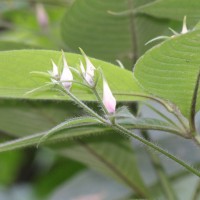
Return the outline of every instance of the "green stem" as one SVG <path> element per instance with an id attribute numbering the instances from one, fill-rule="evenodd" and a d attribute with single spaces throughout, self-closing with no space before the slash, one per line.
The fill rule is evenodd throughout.
<path id="1" fill-rule="evenodd" d="M 134 138 L 139 141 L 151 148 L 154 149 L 163 154 L 167 157 L 179 164 L 192 173 L 199 177 L 200 177 L 200 171 L 194 168 L 187 164 L 183 161 L 177 158 L 173 155 L 163 149 L 155 144 L 154 144 L 143 138 L 137 135 L 136 135 L 130 131 L 118 124 L 113 124 L 113 129 L 115 129 L 117 131 L 127 135 Z"/>
<path id="2" fill-rule="evenodd" d="M 109 114 L 105 106 L 104 105 L 102 100 L 96 88 L 97 87 L 93 88 L 92 89 L 92 90 L 95 95 L 103 110 L 106 115 L 110 115 Z"/>
<path id="3" fill-rule="evenodd" d="M 177 197 L 175 192 L 172 187 L 167 175 L 158 156 L 154 153 L 151 150 L 147 149 L 149 155 L 151 159 L 151 161 L 154 167 L 156 172 L 159 179 L 159 181 L 162 187 L 163 191 L 165 194 L 168 200 L 177 200 Z M 145 132 L 142 133 L 142 134 L 145 138 L 145 139 L 149 141 L 150 139 L 149 135 Z"/>
<path id="4" fill-rule="evenodd" d="M 195 133 L 196 129 L 195 124 L 195 120 L 196 108 L 198 93 L 200 81 L 200 69 L 197 76 L 197 77 L 195 86 L 193 95 L 192 99 L 190 116 L 190 130 L 191 134 L 194 133 Z"/>
<path id="5" fill-rule="evenodd" d="M 81 101 L 69 91 L 66 90 L 66 93 L 79 105 L 84 109 L 90 114 L 94 117 L 95 117 L 101 121 L 102 122 L 106 124 L 109 123 L 107 121 L 91 109 Z"/>

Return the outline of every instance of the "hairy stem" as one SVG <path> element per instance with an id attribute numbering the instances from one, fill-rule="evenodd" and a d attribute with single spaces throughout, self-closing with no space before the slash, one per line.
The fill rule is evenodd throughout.
<path id="1" fill-rule="evenodd" d="M 68 91 L 66 91 L 69 96 L 79 105 L 84 109 L 90 114 L 94 117 L 95 117 L 101 121 L 101 122 L 106 123 L 107 123 L 107 121 L 91 109 L 87 106 L 75 96 L 70 92 Z"/>
<path id="2" fill-rule="evenodd" d="M 113 129 L 117 130 L 117 131 L 125 134 L 129 136 L 134 138 L 139 141 L 151 148 L 161 153 L 172 160 L 173 160 L 177 163 L 179 164 L 192 173 L 199 177 L 200 177 L 200 171 L 187 164 L 187 163 L 179 159 L 173 155 L 163 149 L 155 144 L 154 144 L 143 138 L 135 134 L 118 124 L 114 124 L 113 127 Z"/>
<path id="3" fill-rule="evenodd" d="M 150 150 L 148 148 L 147 151 L 151 159 L 151 161 L 154 167 L 156 172 L 159 179 L 159 181 L 162 187 L 163 191 L 165 194 L 168 200 L 177 200 L 177 197 L 175 192 L 172 187 L 167 175 L 158 156 Z M 150 141 L 150 137 L 146 132 L 142 132 L 142 134 L 146 140 Z"/>

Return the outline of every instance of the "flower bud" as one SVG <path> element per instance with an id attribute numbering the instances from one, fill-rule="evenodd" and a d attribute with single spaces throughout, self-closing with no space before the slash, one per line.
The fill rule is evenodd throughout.
<path id="1" fill-rule="evenodd" d="M 57 83 L 57 81 L 59 78 L 59 74 L 57 65 L 53 62 L 53 61 L 52 59 L 53 70 L 51 71 L 49 71 L 49 73 L 51 76 L 52 77 L 51 80 L 53 83 Z"/>
<path id="2" fill-rule="evenodd" d="M 103 103 L 105 107 L 110 114 L 115 112 L 116 108 L 116 100 L 113 95 L 108 85 L 108 84 L 104 78 L 103 81 Z"/>
<path id="3" fill-rule="evenodd" d="M 70 70 L 66 60 L 63 54 L 63 65 L 64 63 L 63 69 L 60 80 L 65 89 L 69 90 L 71 88 L 72 84 L 71 80 L 72 82 L 73 80 L 73 76 Z"/>
<path id="4" fill-rule="evenodd" d="M 94 65 L 92 64 L 90 60 L 83 51 L 84 50 L 80 49 L 85 59 L 86 65 L 86 71 L 82 63 L 81 61 L 80 64 L 80 68 L 82 73 L 84 77 L 84 78 L 89 85 L 92 86 L 94 85 L 94 81 L 95 69 Z"/>
<path id="5" fill-rule="evenodd" d="M 37 4 L 36 5 L 36 16 L 39 24 L 42 29 L 46 29 L 47 28 L 49 23 L 48 16 L 43 5 L 39 3 Z"/>

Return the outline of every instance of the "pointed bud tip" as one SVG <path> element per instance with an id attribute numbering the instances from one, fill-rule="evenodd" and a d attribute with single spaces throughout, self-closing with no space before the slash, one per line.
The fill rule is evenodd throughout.
<path id="1" fill-rule="evenodd" d="M 85 69 L 81 60 L 80 61 L 80 69 L 83 76 L 85 76 Z"/>
<path id="2" fill-rule="evenodd" d="M 188 32 L 189 31 L 186 24 L 186 16 L 184 16 L 182 29 L 181 34 L 184 34 Z"/>
<path id="3" fill-rule="evenodd" d="M 58 78 L 59 74 L 57 65 L 56 65 L 52 59 L 51 60 L 53 67 L 52 71 L 50 71 L 50 75 L 54 78 Z"/>

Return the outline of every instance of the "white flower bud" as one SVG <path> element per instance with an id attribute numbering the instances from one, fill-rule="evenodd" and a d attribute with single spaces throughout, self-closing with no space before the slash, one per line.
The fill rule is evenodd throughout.
<path id="1" fill-rule="evenodd" d="M 95 66 L 94 68 L 94 66 L 91 62 L 90 60 L 83 51 L 84 50 L 80 49 L 85 59 L 86 65 L 86 71 L 82 63 L 81 61 L 80 64 L 80 68 L 86 82 L 91 86 L 95 85 L 94 84 Z"/>
<path id="2" fill-rule="evenodd" d="M 93 86 L 94 84 L 94 74 L 95 68 L 91 62 L 87 57 L 85 57 L 86 61 L 86 69 L 85 78 L 89 85 Z"/>
<path id="3" fill-rule="evenodd" d="M 64 64 L 62 73 L 60 79 L 61 82 L 65 89 L 69 90 L 71 88 L 72 84 L 71 80 L 72 82 L 73 80 L 73 76 L 70 70 L 66 60 L 63 54 L 63 64 Z"/>

